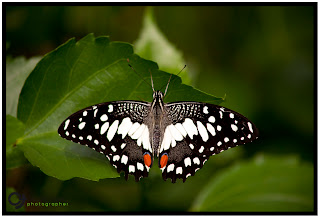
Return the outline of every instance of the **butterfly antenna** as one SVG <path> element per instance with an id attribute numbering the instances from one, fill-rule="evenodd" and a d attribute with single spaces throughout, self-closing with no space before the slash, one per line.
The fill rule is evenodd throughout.
<path id="1" fill-rule="evenodd" d="M 152 74 L 150 70 L 151 69 L 149 69 L 151 80 L 151 81 L 153 92 L 155 92 L 154 87 L 153 81 Z"/>
<path id="2" fill-rule="evenodd" d="M 139 75 L 140 78 L 147 84 L 151 87 L 152 87 L 153 91 L 154 89 L 153 90 L 153 85 L 154 84 L 150 85 L 150 83 L 149 83 L 138 73 L 137 72 L 128 62 L 129 67 L 138 75 Z M 126 60 L 129 62 L 129 59 Z"/>
<path id="3" fill-rule="evenodd" d="M 173 74 L 171 74 L 167 84 L 166 87 L 164 94 L 164 97 L 166 95 L 167 91 L 171 78 Z M 178 76 L 186 67 L 186 65 L 185 65 L 176 76 Z M 175 79 L 174 77 L 173 81 Z"/>

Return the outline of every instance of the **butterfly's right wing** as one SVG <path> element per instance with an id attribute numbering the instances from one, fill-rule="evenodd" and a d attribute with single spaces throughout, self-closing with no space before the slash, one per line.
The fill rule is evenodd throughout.
<path id="1" fill-rule="evenodd" d="M 118 172 L 124 171 L 126 180 L 129 174 L 135 175 L 135 181 L 139 181 L 141 177 L 148 177 L 149 167 L 145 165 L 143 157 L 146 151 L 150 156 L 153 162 L 152 150 L 149 138 L 149 130 L 145 123 L 150 109 L 150 103 L 134 101 L 116 101 L 112 102 L 103 103 L 88 107 L 73 114 L 63 121 L 58 130 L 59 136 L 80 144 L 85 145 L 105 155 Z"/>

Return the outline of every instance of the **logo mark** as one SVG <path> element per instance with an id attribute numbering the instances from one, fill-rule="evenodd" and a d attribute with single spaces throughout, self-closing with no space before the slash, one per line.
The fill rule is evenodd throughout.
<path id="1" fill-rule="evenodd" d="M 20 195 L 20 194 L 16 192 L 12 192 L 8 197 L 8 201 L 11 205 L 15 206 L 16 210 L 17 209 L 21 208 L 24 204 L 26 200 L 25 196 L 24 194 Z M 20 201 L 16 202 L 16 198 L 13 197 L 15 194 L 19 200 Z"/>

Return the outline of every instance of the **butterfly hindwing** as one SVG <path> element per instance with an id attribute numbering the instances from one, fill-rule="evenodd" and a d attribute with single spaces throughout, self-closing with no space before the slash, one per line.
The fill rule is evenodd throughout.
<path id="1" fill-rule="evenodd" d="M 145 152 L 152 154 L 152 149 L 150 144 L 148 128 L 145 121 L 148 116 L 150 109 L 149 103 L 133 101 L 114 101 L 95 105 L 86 108 L 75 113 L 66 119 L 60 126 L 58 132 L 62 137 L 77 143 L 85 145 L 105 155 L 118 172 L 124 171 L 127 180 L 129 174 L 134 175 L 137 181 L 142 177 L 147 177 L 149 169 L 144 163 L 143 156 Z"/>
<path id="2" fill-rule="evenodd" d="M 203 167 L 204 164 L 210 156 L 217 154 L 232 147 L 250 142 L 258 137 L 258 131 L 254 124 L 242 115 L 229 109 L 219 106 L 205 103 L 193 102 L 178 102 L 174 103 L 165 104 L 165 110 L 170 121 L 164 131 L 163 143 L 161 145 L 159 154 L 160 160 L 163 154 L 168 155 L 168 160 L 166 165 L 162 170 L 163 179 L 171 178 L 173 183 L 178 178 L 182 178 L 184 182 L 188 176 L 194 175 L 196 171 Z"/>

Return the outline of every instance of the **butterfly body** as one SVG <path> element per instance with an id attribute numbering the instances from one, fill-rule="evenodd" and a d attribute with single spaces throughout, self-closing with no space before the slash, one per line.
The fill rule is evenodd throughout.
<path id="1" fill-rule="evenodd" d="M 152 103 L 137 101 L 118 101 L 102 103 L 85 108 L 75 113 L 62 122 L 58 131 L 60 136 L 76 143 L 85 145 L 105 155 L 118 172 L 124 171 L 126 180 L 129 174 L 135 175 L 135 180 L 139 181 L 142 177 L 147 177 L 155 157 L 159 157 L 158 165 L 162 172 L 163 179 L 171 178 L 173 183 L 180 177 L 184 181 L 202 167 L 209 157 L 235 146 L 253 141 L 258 137 L 258 131 L 254 124 L 239 113 L 223 107 L 211 104 L 198 102 L 183 102 L 163 103 L 164 94 L 160 91 L 154 91 Z"/>

